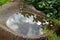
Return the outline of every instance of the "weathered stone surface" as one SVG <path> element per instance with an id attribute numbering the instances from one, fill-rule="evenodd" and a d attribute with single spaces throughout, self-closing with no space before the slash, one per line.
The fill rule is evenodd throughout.
<path id="1" fill-rule="evenodd" d="M 0 7 L 0 40 L 37 40 L 41 38 L 42 37 L 44 37 L 48 35 L 48 34 L 45 33 L 42 35 L 35 36 L 38 37 L 33 39 L 34 38 L 24 38 L 17 35 L 14 35 L 16 34 L 5 25 L 6 19 L 11 15 L 17 12 L 19 12 L 19 5 L 20 7 L 19 2 L 21 0 L 16 1 L 18 0 L 15 1 L 15 0 L 12 2 L 8 3 L 1 6 Z M 34 12 L 34 13 L 39 15 L 40 14 L 37 14 L 41 12 L 32 11 L 34 10 L 30 9 L 29 8 L 28 12 L 31 11 L 29 12 Z M 24 14 L 26 10 L 27 12 L 27 8 L 24 12 Z"/>

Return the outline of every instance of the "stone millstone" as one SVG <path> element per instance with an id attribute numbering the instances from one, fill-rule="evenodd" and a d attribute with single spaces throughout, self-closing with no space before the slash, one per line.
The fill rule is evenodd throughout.
<path id="1" fill-rule="evenodd" d="M 36 34 L 39 34 L 37 36 L 35 36 L 36 38 L 28 38 L 28 37 L 26 37 L 25 38 L 23 36 L 19 36 L 21 34 L 18 35 L 13 31 L 7 27 L 6 23 L 7 19 L 12 15 L 15 13 L 20 12 L 19 7 L 20 6 L 18 1 L 16 2 L 16 1 L 12 2 L 3 5 L 4 5 L 0 6 L 0 40 L 37 40 L 41 38 L 45 38 L 48 34 L 47 33 L 44 33 L 41 35 L 39 33 L 36 33 Z M 40 13 L 39 11 L 37 11 L 36 10 L 34 11 L 33 9 L 32 12 L 36 14 L 39 14 L 39 13 L 42 14 L 42 13 Z M 43 16 L 43 18 L 46 16 Z M 37 30 L 40 28 L 37 28 Z M 28 31 L 28 29 L 27 30 Z M 29 11 L 29 10 L 28 10 Z M 25 12 L 25 11 L 24 11 Z M 31 12 L 31 11 L 30 11 Z M 24 24 L 25 25 L 25 24 Z M 31 25 L 31 24 L 30 25 Z M 28 26 L 28 25 L 27 25 Z M 38 27 L 38 26 L 37 26 Z M 34 29 L 34 28 L 33 28 Z M 38 31 L 37 31 L 38 32 Z M 23 33 L 23 32 L 22 32 Z"/>

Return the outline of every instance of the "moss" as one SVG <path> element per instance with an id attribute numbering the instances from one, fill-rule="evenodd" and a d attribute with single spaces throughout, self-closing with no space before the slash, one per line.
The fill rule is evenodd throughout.
<path id="1" fill-rule="evenodd" d="M 0 6 L 6 3 L 12 1 L 10 0 L 0 0 Z"/>

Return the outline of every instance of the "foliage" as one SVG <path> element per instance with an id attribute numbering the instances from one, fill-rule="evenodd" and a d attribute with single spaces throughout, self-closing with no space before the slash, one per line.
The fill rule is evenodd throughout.
<path id="1" fill-rule="evenodd" d="M 60 21 L 60 4 L 60 0 L 26 0 L 26 3 L 29 4 L 33 5 L 35 8 L 39 10 L 44 12 L 46 15 L 48 17 L 52 19 L 56 19 L 59 20 L 59 21 L 56 22 L 59 22 Z"/>
<path id="2" fill-rule="evenodd" d="M 53 31 L 50 31 L 49 36 L 50 34 L 50 36 L 48 40 L 60 40 L 60 37 L 56 35 Z"/>
<path id="3" fill-rule="evenodd" d="M 60 25 L 60 0 L 26 0 L 26 3 L 32 5 L 38 10 L 43 11 L 49 19 L 47 20 L 51 19 L 54 20 L 55 23 L 59 25 Z M 49 36 L 50 36 L 48 40 L 60 40 L 60 37 L 56 35 L 53 31 L 50 31 Z M 46 32 L 49 30 L 46 28 L 45 27 L 43 31 Z"/>
<path id="4" fill-rule="evenodd" d="M 7 2 L 11 1 L 9 0 L 0 0 L 0 6 L 6 3 Z"/>
<path id="5" fill-rule="evenodd" d="M 55 32 L 51 30 L 48 30 L 46 26 L 43 31 L 46 32 L 50 33 L 49 34 L 48 40 L 60 40 L 60 36 L 57 36 Z"/>

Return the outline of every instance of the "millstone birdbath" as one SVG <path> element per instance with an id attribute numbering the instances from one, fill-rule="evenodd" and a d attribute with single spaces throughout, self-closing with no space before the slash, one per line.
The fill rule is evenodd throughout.
<path id="1" fill-rule="evenodd" d="M 0 40 L 37 40 L 43 38 L 44 38 L 49 35 L 45 32 L 43 32 L 42 23 L 43 19 L 47 18 L 46 17 L 43 13 L 35 9 L 33 6 L 29 5 L 25 5 L 24 9 L 22 13 L 20 11 L 20 5 L 19 1 L 14 0 L 16 1 L 5 4 L 1 6 L 0 7 Z"/>

